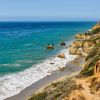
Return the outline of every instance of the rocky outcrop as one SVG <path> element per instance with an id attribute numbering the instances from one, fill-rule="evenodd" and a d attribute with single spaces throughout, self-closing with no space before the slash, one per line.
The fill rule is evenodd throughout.
<path id="1" fill-rule="evenodd" d="M 99 28 L 100 24 L 99 22 L 98 24 L 93 27 L 93 29 L 90 29 L 92 30 L 82 34 L 76 34 L 75 36 L 75 40 L 70 46 L 69 50 L 69 54 L 74 55 L 80 55 L 84 56 L 86 60 L 84 66 L 84 68 L 81 72 L 81 74 L 88 75 L 93 75 L 93 72 L 97 73 L 95 72 L 97 71 L 93 71 L 94 69 L 94 67 L 98 59 L 99 61 L 100 57 L 100 26 Z M 98 74 L 99 68 L 98 66 L 97 72 Z"/>
<path id="2" fill-rule="evenodd" d="M 77 34 L 76 33 L 75 38 L 80 39 L 89 39 L 91 36 L 87 34 Z"/>
<path id="3" fill-rule="evenodd" d="M 88 41 L 84 42 L 84 43 L 83 47 L 86 48 L 88 48 L 92 46 L 93 44 L 93 42 Z"/>
<path id="4" fill-rule="evenodd" d="M 87 46 L 87 48 L 92 46 L 93 44 L 93 42 L 89 41 L 84 40 L 86 41 L 82 40 L 78 41 L 80 40 L 73 42 L 71 45 L 71 47 L 75 47 L 73 48 L 77 47 L 86 48 Z"/>
<path id="5" fill-rule="evenodd" d="M 86 35 L 86 33 L 84 34 L 77 34 L 76 37 L 77 37 L 76 41 L 73 42 L 70 46 L 69 53 L 73 55 L 73 54 L 76 55 L 82 55 L 86 57 L 93 47 L 98 43 L 99 45 L 100 41 L 100 36 L 99 38 L 98 34 L 94 34 L 96 35 L 92 34 Z"/>
<path id="6" fill-rule="evenodd" d="M 95 26 L 94 25 L 92 29 L 94 30 L 100 28 L 100 22 L 98 22 Z"/>
<path id="7" fill-rule="evenodd" d="M 63 53 L 62 53 L 57 56 L 60 58 L 65 58 L 65 54 Z"/>
<path id="8" fill-rule="evenodd" d="M 69 54 L 74 55 L 82 55 L 82 45 L 83 47 L 82 41 L 74 41 L 71 45 L 69 49 Z"/>
<path id="9" fill-rule="evenodd" d="M 85 40 L 81 41 L 82 40 L 79 41 L 80 40 L 73 42 L 70 47 L 69 52 L 69 53 L 73 55 L 73 54 L 76 55 L 84 55 L 85 52 L 85 54 L 88 53 L 90 51 L 92 46 L 93 46 L 93 42 L 87 41 L 83 41 Z"/>
<path id="10" fill-rule="evenodd" d="M 82 41 L 74 41 L 71 45 L 72 48 L 82 47 Z"/>
<path id="11" fill-rule="evenodd" d="M 82 55 L 82 51 L 81 48 L 71 48 L 73 47 L 69 48 L 69 54 L 74 55 Z"/>

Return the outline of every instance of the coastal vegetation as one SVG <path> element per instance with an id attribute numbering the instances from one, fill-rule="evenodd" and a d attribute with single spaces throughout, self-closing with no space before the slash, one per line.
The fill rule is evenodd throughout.
<path id="1" fill-rule="evenodd" d="M 76 40 L 70 45 L 69 49 L 69 53 L 72 55 L 79 55 L 84 57 L 85 58 L 85 62 L 83 66 L 83 68 L 80 72 L 79 75 L 77 75 L 73 77 L 67 78 L 62 81 L 54 83 L 51 84 L 44 88 L 43 91 L 40 92 L 36 94 L 32 94 L 34 95 L 28 100 L 100 100 L 100 76 L 99 78 L 100 74 L 100 23 L 98 23 L 94 26 L 93 26 L 91 30 L 82 34 L 76 34 L 75 37 Z"/>
<path id="2" fill-rule="evenodd" d="M 59 100 L 66 96 L 68 94 L 73 90 L 79 88 L 79 86 L 77 86 L 73 78 L 70 78 L 66 79 L 60 82 L 57 82 L 53 83 L 45 88 L 42 93 L 35 94 L 32 96 L 33 97 L 28 100 Z"/>

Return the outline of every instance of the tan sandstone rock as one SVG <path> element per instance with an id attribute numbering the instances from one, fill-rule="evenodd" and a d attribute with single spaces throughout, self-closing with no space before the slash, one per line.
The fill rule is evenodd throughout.
<path id="1" fill-rule="evenodd" d="M 80 39 L 88 39 L 92 36 L 85 34 L 77 34 L 76 33 L 75 38 Z"/>
<path id="2" fill-rule="evenodd" d="M 63 53 L 62 53 L 57 56 L 60 58 L 65 58 L 65 54 Z"/>
<path id="3" fill-rule="evenodd" d="M 69 51 L 70 54 L 75 55 L 82 55 L 82 53 L 80 49 L 78 48 L 70 48 Z"/>
<path id="4" fill-rule="evenodd" d="M 80 41 L 76 41 L 72 43 L 71 46 L 72 47 L 82 47 L 82 42 Z"/>

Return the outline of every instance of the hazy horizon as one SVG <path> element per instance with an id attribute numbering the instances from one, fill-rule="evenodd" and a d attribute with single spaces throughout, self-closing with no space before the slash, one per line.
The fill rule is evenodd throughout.
<path id="1" fill-rule="evenodd" d="M 100 10 L 99 3 L 100 5 L 100 0 L 94 0 L 96 1 L 87 0 L 81 1 L 83 0 L 74 0 L 76 1 L 70 0 L 28 0 L 30 1 L 26 0 L 0 0 L 0 21 L 96 21 L 100 19 L 99 8 Z"/>

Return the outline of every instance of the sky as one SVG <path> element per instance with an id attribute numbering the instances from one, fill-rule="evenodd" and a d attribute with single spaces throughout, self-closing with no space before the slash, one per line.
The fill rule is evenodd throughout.
<path id="1" fill-rule="evenodd" d="M 0 0 L 0 21 L 68 21 L 87 20 L 99 20 L 100 18 L 100 0 Z"/>

